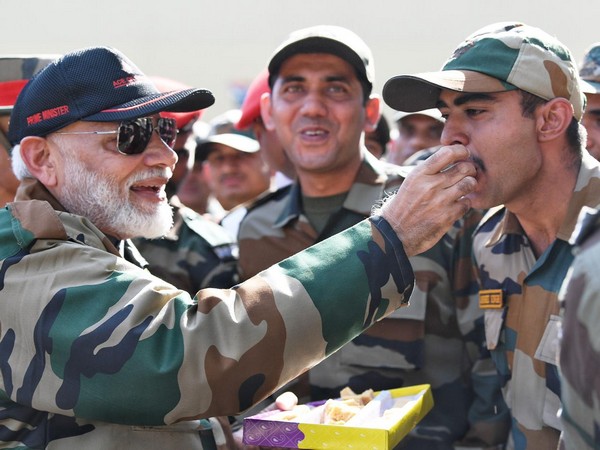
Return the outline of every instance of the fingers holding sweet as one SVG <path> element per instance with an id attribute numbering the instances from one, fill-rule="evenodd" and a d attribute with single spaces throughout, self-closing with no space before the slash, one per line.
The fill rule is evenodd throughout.
<path id="1" fill-rule="evenodd" d="M 426 175 L 436 175 L 441 172 L 445 172 L 455 164 L 461 162 L 469 161 L 470 153 L 467 148 L 461 145 L 453 145 L 451 146 L 442 146 L 434 153 L 416 167 L 414 171 L 418 173 L 420 172 Z"/>
<path id="2" fill-rule="evenodd" d="M 390 223 L 402 241 L 406 252 L 409 256 L 421 253 L 432 247 L 454 223 L 468 211 L 471 202 L 465 197 L 476 188 L 476 169 L 473 163 L 467 160 L 469 153 L 463 146 L 442 147 L 442 148 L 410 173 L 396 194 L 384 202 L 379 213 Z"/>

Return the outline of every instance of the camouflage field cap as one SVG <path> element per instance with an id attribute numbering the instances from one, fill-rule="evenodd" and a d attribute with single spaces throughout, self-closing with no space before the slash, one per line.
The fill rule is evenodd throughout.
<path id="1" fill-rule="evenodd" d="M 15 103 L 19 93 L 32 76 L 60 55 L 2 55 L 0 58 L 0 113 L 10 113 Z"/>
<path id="2" fill-rule="evenodd" d="M 599 42 L 592 45 L 586 52 L 584 56 L 582 65 L 579 73 L 583 81 L 582 86 L 583 92 L 587 93 L 596 94 L 600 93 L 600 42 Z"/>
<path id="3" fill-rule="evenodd" d="M 382 91 L 385 102 L 395 110 L 411 112 L 436 107 L 442 88 L 463 92 L 500 92 L 518 88 L 547 100 L 559 97 L 569 100 L 573 107 L 575 117 L 579 120 L 583 113 L 585 101 L 576 67 L 570 51 L 558 40 L 540 29 L 517 22 L 502 22 L 487 26 L 475 32 L 460 44 L 439 72 L 422 73 L 413 75 L 399 75 L 388 80 Z"/>
<path id="4" fill-rule="evenodd" d="M 260 144 L 254 137 L 252 130 L 240 130 L 236 128 L 236 124 L 240 121 L 242 115 L 242 111 L 238 109 L 231 109 L 217 116 L 210 121 L 210 130 L 207 137 L 198 142 L 195 151 L 195 159 L 198 161 L 203 161 L 207 159 L 209 154 L 217 148 L 214 144 L 220 144 L 245 153 L 257 153 L 260 149 Z"/>

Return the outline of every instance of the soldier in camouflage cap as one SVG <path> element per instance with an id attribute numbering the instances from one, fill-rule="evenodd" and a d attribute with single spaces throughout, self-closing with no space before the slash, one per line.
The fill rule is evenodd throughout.
<path id="1" fill-rule="evenodd" d="M 583 81 L 583 91 L 587 97 L 587 102 L 583 117 L 582 122 L 587 131 L 587 149 L 595 158 L 600 160 L 600 43 L 595 43 L 586 51 L 580 71 L 580 75 Z"/>
<path id="2" fill-rule="evenodd" d="M 597 400 L 600 392 L 600 350 L 598 344 L 600 333 L 600 279 L 597 274 L 600 263 L 600 210 L 586 208 L 581 211 L 577 227 L 571 238 L 571 242 L 577 249 L 571 269 L 561 291 L 561 299 L 564 317 L 560 357 L 562 401 L 561 421 L 564 428 L 561 440 L 561 450 L 592 450 L 600 447 L 600 406 Z"/>
<path id="3" fill-rule="evenodd" d="M 563 403 L 561 414 L 561 421 L 564 428 L 561 443 L 561 449 L 578 450 L 594 449 L 600 447 L 600 409 L 597 400 L 600 390 L 600 370 L 598 346 L 596 340 L 600 334 L 598 317 L 600 304 L 597 268 L 600 264 L 600 210 L 585 209 L 581 212 L 578 225 L 570 240 L 578 247 L 570 273 L 561 292 L 564 320 L 561 344 L 560 363 L 562 382 L 561 386 Z M 580 71 L 587 103 L 582 122 L 588 132 L 587 149 L 596 159 L 600 158 L 600 43 L 596 43 L 589 48 L 585 54 Z"/>
<path id="4" fill-rule="evenodd" d="M 206 418 L 243 411 L 334 352 L 352 338 L 405 303 L 412 289 L 413 273 L 407 257 L 429 249 L 470 206 L 464 197 L 474 186 L 475 169 L 464 149 L 442 151 L 413 171 L 406 186 L 382 206 L 379 213 L 326 242 L 270 268 L 246 282 L 228 290 L 205 289 L 192 296 L 140 268 L 140 258 L 130 239 L 137 236 L 156 237 L 170 229 L 172 213 L 164 190 L 178 158 L 171 147 L 176 137 L 175 122 L 159 113 L 196 111 L 214 103 L 212 92 L 193 88 L 162 92 L 124 54 L 107 46 L 76 50 L 49 64 L 22 89 L 12 112 L 8 135 L 13 146 L 13 165 L 22 181 L 15 200 L 0 212 L 0 448 L 55 448 L 202 449 Z"/>
<path id="5" fill-rule="evenodd" d="M 351 31 L 333 26 L 318 26 L 294 31 L 274 53 L 269 65 L 272 91 L 261 97 L 262 115 L 266 127 L 275 132 L 294 166 L 297 178 L 292 184 L 262 198 L 249 208 L 239 230 L 241 276 L 254 275 L 275 262 L 282 260 L 365 219 L 376 202 L 404 181 L 403 168 L 376 159 L 366 148 L 363 135 L 372 131 L 379 117 L 380 98 L 370 94 L 375 65 L 365 42 Z M 360 392 L 369 388 L 379 390 L 424 383 L 431 385 L 435 406 L 403 442 L 400 448 L 450 450 L 458 440 L 490 445 L 504 442 L 507 429 L 508 412 L 497 404 L 502 402 L 496 377 L 487 369 L 491 364 L 483 343 L 483 323 L 470 271 L 452 270 L 470 261 L 470 235 L 481 217 L 480 212 L 470 211 L 469 215 L 456 223 L 443 239 L 430 250 L 412 259 L 416 282 L 411 307 L 383 320 L 308 372 L 311 401 L 334 397 L 346 386 Z"/>
<path id="6" fill-rule="evenodd" d="M 558 291 L 572 259 L 569 239 L 582 206 L 596 207 L 600 202 L 600 165 L 584 148 L 584 130 L 580 123 L 585 101 L 576 67 L 569 50 L 554 37 L 537 28 L 519 23 L 496 23 L 477 31 L 461 43 L 439 72 L 394 77 L 386 83 L 382 94 L 388 104 L 397 109 L 410 111 L 431 107 L 438 107 L 446 120 L 441 140 L 442 148 L 467 148 L 478 169 L 476 190 L 469 196 L 475 208 L 490 209 L 475 231 L 473 252 L 480 283 L 479 302 L 485 313 L 486 342 L 503 383 L 503 395 L 512 415 L 511 449 L 549 449 L 557 447 L 561 426 L 557 416 L 561 404 L 556 339 L 560 325 Z"/>

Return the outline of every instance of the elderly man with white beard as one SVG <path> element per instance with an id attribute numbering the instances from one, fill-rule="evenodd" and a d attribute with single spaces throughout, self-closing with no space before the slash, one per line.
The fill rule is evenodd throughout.
<path id="1" fill-rule="evenodd" d="M 372 217 L 228 290 L 202 289 L 194 297 L 144 270 L 144 263 L 129 238 L 161 236 L 171 228 L 172 219 L 164 188 L 178 159 L 172 148 L 177 132 L 174 120 L 159 115 L 163 111 L 183 112 L 206 108 L 215 101 L 210 91 L 192 88 L 161 93 L 125 55 L 107 46 L 76 50 L 51 63 L 24 87 L 12 111 L 8 136 L 13 148 L 13 168 L 22 182 L 15 200 L 0 211 L 0 447 L 76 449 L 126 447 L 131 449 L 208 448 L 210 418 L 244 411 L 337 350 L 348 341 L 407 302 L 413 286 L 413 272 L 407 258 L 431 247 L 470 206 L 465 196 L 475 188 L 475 169 L 466 150 L 442 150 L 413 171 L 399 190 Z"/>

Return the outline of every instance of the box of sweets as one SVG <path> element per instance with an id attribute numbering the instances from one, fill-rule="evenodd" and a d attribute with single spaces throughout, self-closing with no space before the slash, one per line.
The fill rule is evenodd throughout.
<path id="1" fill-rule="evenodd" d="M 314 449 L 351 449 L 388 450 L 396 446 L 434 406 L 430 386 L 425 384 L 378 392 L 366 391 L 358 395 L 348 389 L 342 390 L 340 398 L 300 405 L 289 411 L 278 410 L 261 413 L 244 419 L 243 428 L 243 440 L 245 444 L 257 446 Z"/>

